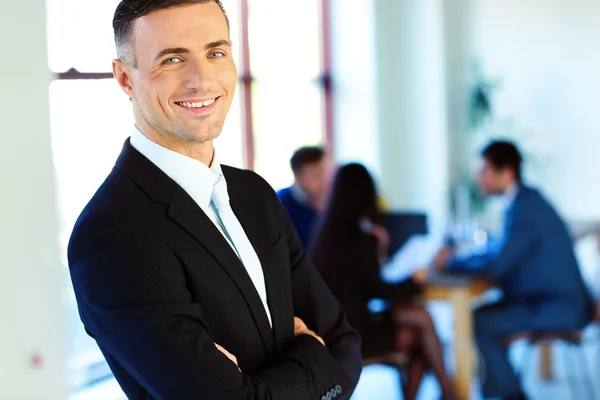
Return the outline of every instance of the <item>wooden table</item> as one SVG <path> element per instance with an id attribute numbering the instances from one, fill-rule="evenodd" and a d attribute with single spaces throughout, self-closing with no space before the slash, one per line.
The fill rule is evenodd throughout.
<path id="1" fill-rule="evenodd" d="M 461 400 L 468 400 L 470 396 L 471 381 L 474 375 L 476 363 L 476 352 L 474 351 L 473 324 L 471 301 L 478 297 L 493 286 L 489 281 L 462 276 L 439 274 L 433 274 L 429 279 L 425 292 L 425 300 L 447 301 L 451 302 L 454 312 L 454 348 L 456 364 L 456 372 L 455 381 L 457 397 Z"/>

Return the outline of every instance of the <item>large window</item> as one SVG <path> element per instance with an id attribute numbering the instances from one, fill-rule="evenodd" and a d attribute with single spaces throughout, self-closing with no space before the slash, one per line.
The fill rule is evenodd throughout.
<path id="1" fill-rule="evenodd" d="M 289 158 L 295 149 L 304 144 L 320 144 L 324 138 L 323 94 L 321 82 L 322 70 L 321 0 L 308 0 L 292 2 L 265 0 L 249 0 L 248 33 L 250 48 L 250 69 L 253 78 L 252 91 L 254 145 L 254 166 L 256 171 L 267 179 L 274 187 L 282 187 L 291 181 L 291 173 L 288 166 Z"/>
<path id="2" fill-rule="evenodd" d="M 276 189 L 289 185 L 293 179 L 288 164 L 292 152 L 301 145 L 325 144 L 331 138 L 329 81 L 326 57 L 327 53 L 322 14 L 324 0 L 308 0 L 291 3 L 273 0 L 222 0 L 231 22 L 231 33 L 240 77 L 236 94 L 223 132 L 214 144 L 223 163 L 256 170 Z M 74 222 L 84 206 L 112 168 L 124 142 L 131 132 L 133 120 L 129 101 L 112 78 L 111 61 L 115 56 L 111 23 L 118 0 L 95 2 L 88 0 L 48 0 L 48 63 L 57 78 L 49 85 L 52 143 L 56 168 L 61 218 L 61 243 L 66 266 L 66 247 Z M 111 375 L 94 341 L 87 336 L 79 320 L 74 296 L 69 292 L 69 349 L 70 383 L 73 392 Z"/>

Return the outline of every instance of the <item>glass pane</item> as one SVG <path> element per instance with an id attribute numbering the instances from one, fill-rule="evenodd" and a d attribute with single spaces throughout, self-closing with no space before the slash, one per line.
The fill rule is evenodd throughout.
<path id="1" fill-rule="evenodd" d="M 63 262 L 67 266 L 66 251 L 69 236 L 76 218 L 112 168 L 125 139 L 129 136 L 133 125 L 131 106 L 127 97 L 112 78 L 107 80 L 55 81 L 50 84 L 50 102 L 52 145 L 58 193 L 58 204 L 60 216 L 60 243 Z M 69 383 L 73 391 L 94 380 L 110 374 L 102 356 L 94 341 L 85 332 L 79 317 L 73 291 L 68 289 L 68 303 Z M 70 280 L 65 287 L 71 288 Z"/>
<path id="2" fill-rule="evenodd" d="M 126 138 L 130 135 L 133 124 L 133 117 L 129 100 L 113 79 L 104 80 L 75 80 L 55 81 L 50 84 L 50 103 L 52 144 L 55 167 L 59 189 L 59 200 L 65 234 L 69 234 L 73 224 L 82 209 L 111 170 Z M 86 101 L 76 101 L 83 98 Z"/>
<path id="3" fill-rule="evenodd" d="M 233 51 L 235 62 L 239 69 L 241 69 L 242 51 L 241 26 L 240 4 L 240 0 L 221 0 L 230 22 L 230 38 L 233 43 Z"/>
<path id="4" fill-rule="evenodd" d="M 111 60 L 116 57 L 113 38 L 112 23 L 113 13 L 120 0 L 104 0 L 100 2 L 87 0 L 47 0 L 48 61 L 51 70 L 55 72 L 63 72 L 73 67 L 82 72 L 111 72 Z"/>
<path id="5" fill-rule="evenodd" d="M 83 0 L 47 0 L 48 59 L 51 72 L 64 72 L 73 67 L 81 72 L 112 72 L 111 62 L 116 56 L 112 26 L 113 15 L 119 0 L 105 0 L 101 1 Z M 241 45 L 238 0 L 221 0 L 230 18 L 231 32 L 231 37 L 234 43 L 235 58 L 239 65 Z"/>
<path id="6" fill-rule="evenodd" d="M 285 1 L 261 0 L 248 0 L 249 6 L 249 35 L 250 59 L 252 75 L 257 79 L 277 77 L 291 77 L 308 80 L 321 75 L 321 47 L 322 43 L 321 0 Z"/>
<path id="7" fill-rule="evenodd" d="M 310 82 L 270 81 L 266 82 L 256 82 L 253 88 L 253 119 L 255 154 L 255 170 L 269 182 L 276 190 L 289 185 L 293 182 L 293 175 L 289 166 L 289 159 L 295 150 L 304 145 L 322 145 L 324 134 L 323 101 L 321 87 Z"/>
<path id="8" fill-rule="evenodd" d="M 238 85 L 231 107 L 221 134 L 214 142 L 215 147 L 220 163 L 240 168 L 245 168 L 245 153 L 243 125 L 243 117 L 240 100 L 242 97 L 242 87 Z"/>

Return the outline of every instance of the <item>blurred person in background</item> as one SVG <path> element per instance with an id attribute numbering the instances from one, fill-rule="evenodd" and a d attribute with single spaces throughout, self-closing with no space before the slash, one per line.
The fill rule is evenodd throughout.
<path id="1" fill-rule="evenodd" d="M 305 146 L 296 150 L 289 161 L 294 175 L 294 184 L 278 192 L 279 197 L 285 206 L 303 245 L 306 250 L 314 229 L 315 222 L 324 205 L 328 183 L 328 177 L 330 172 L 329 163 L 323 148 L 315 146 Z"/>
<path id="2" fill-rule="evenodd" d="M 554 208 L 540 192 L 525 185 L 522 180 L 522 157 L 515 144 L 505 141 L 492 141 L 483 149 L 478 184 L 484 195 L 502 195 L 505 208 L 503 230 L 499 240 L 489 245 L 486 252 L 461 256 L 455 255 L 449 246 L 439 252 L 434 262 L 438 269 L 465 273 L 490 278 L 503 290 L 504 297 L 500 302 L 483 306 L 475 312 L 475 332 L 477 343 L 487 369 L 486 379 L 482 384 L 482 391 L 485 398 L 526 399 L 520 386 L 518 377 L 511 367 L 505 340 L 512 335 L 526 332 L 565 331 L 582 329 L 591 319 L 593 304 L 583 280 L 575 257 L 571 235 L 564 221 Z"/>
<path id="3" fill-rule="evenodd" d="M 382 246 L 379 242 L 381 228 L 379 224 L 381 217 L 377 202 L 377 191 L 372 177 L 363 165 L 352 163 L 340 167 L 334 176 L 329 198 L 322 218 L 318 224 L 308 254 L 330 289 L 346 310 L 350 324 L 360 332 L 363 340 L 362 352 L 364 357 L 374 357 L 391 352 L 408 353 L 410 358 L 406 384 L 403 389 L 405 399 L 414 399 L 425 371 L 432 368 L 439 382 L 445 399 L 456 399 L 444 366 L 443 351 L 432 320 L 425 308 L 416 301 L 427 278 L 427 270 L 420 270 L 407 280 L 396 284 L 389 284 L 383 281 L 380 275 L 380 258 Z M 373 297 L 394 302 L 390 310 L 379 313 L 370 313 L 368 303 Z"/>

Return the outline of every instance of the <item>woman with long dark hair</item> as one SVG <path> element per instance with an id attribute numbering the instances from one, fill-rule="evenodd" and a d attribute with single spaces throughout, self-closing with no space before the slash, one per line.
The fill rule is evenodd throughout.
<path id="1" fill-rule="evenodd" d="M 393 351 L 410 354 L 406 384 L 403 388 L 405 399 L 415 399 L 422 377 L 427 369 L 432 369 L 439 381 L 444 399 L 456 399 L 445 370 L 442 353 L 442 348 L 429 313 L 413 301 L 420 293 L 426 277 L 425 271 L 420 271 L 408 279 L 397 284 L 386 284 L 380 277 L 378 236 L 372 228 L 380 223 L 381 215 L 377 205 L 377 193 L 373 178 L 362 164 L 352 163 L 339 168 L 334 178 L 327 207 L 314 235 L 309 251 L 309 255 L 330 289 L 347 312 L 349 322 L 361 333 L 363 340 L 363 357 L 373 357 Z M 374 314 L 368 310 L 367 303 L 372 298 L 386 299 L 395 302 L 389 311 Z"/>

